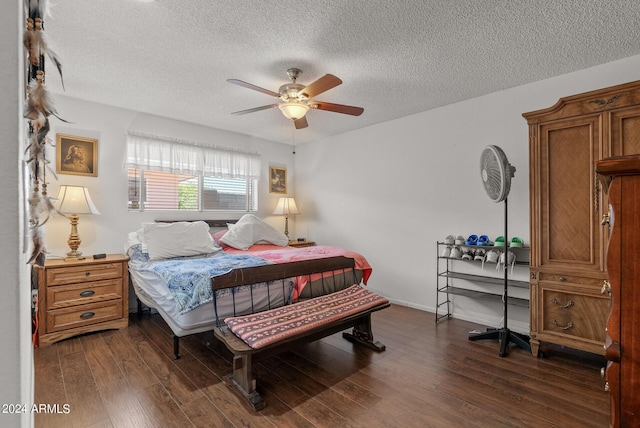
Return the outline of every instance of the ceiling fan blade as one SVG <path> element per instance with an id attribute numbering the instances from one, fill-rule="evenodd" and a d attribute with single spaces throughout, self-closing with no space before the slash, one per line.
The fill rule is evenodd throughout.
<path id="1" fill-rule="evenodd" d="M 308 127 L 308 123 L 305 115 L 302 117 L 296 120 L 294 120 L 294 124 L 296 129 L 302 129 Z"/>
<path id="2" fill-rule="evenodd" d="M 253 108 L 245 110 L 233 112 L 230 114 L 237 115 L 241 115 L 272 108 L 278 106 L 278 104 L 269 104 L 271 105 L 267 105 Z"/>
<path id="3" fill-rule="evenodd" d="M 227 79 L 227 82 L 258 91 L 277 98 L 279 97 L 279 94 L 275 92 L 255 85 L 236 79 Z"/>
<path id="4" fill-rule="evenodd" d="M 313 101 L 312 106 L 317 109 L 352 115 L 357 116 L 361 115 L 364 111 L 363 107 L 359 107 L 337 104 L 319 101 Z"/>
<path id="5" fill-rule="evenodd" d="M 342 80 L 335 76 L 330 74 L 326 74 L 326 75 L 318 79 L 304 88 L 300 92 L 309 98 L 311 98 L 337 86 L 341 84 Z"/>

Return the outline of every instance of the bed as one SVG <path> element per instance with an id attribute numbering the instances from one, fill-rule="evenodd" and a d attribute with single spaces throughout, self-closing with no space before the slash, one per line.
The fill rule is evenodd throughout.
<path id="1" fill-rule="evenodd" d="M 288 246 L 288 238 L 282 238 L 280 233 L 252 215 L 245 215 L 233 225 L 224 224 L 224 230 L 211 229 L 211 224 L 200 222 L 144 223 L 142 229 L 129 233 L 125 248 L 129 261 L 130 282 L 137 298 L 139 313 L 142 305 L 156 310 L 174 333 L 174 355 L 178 358 L 179 337 L 212 330 L 220 319 L 272 308 L 343 289 L 356 282 L 366 284 L 372 270 L 366 258 L 359 253 L 332 246 L 320 246 L 297 248 Z M 355 259 L 355 272 L 336 272 L 296 277 L 265 283 L 252 287 L 248 286 L 216 291 L 215 298 L 210 286 L 211 278 L 228 272 L 232 269 L 330 257 L 340 255 Z M 239 245 L 223 238 L 236 228 L 240 229 L 247 222 L 253 225 L 258 222 L 260 231 L 247 241 L 251 245 Z"/>

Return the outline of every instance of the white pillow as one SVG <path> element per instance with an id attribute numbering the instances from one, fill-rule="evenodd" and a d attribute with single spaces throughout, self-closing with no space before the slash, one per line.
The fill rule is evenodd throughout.
<path id="1" fill-rule="evenodd" d="M 214 243 L 214 241 L 209 231 L 209 226 L 203 221 L 196 222 L 154 223 L 147 223 L 143 224 L 144 236 L 143 242 L 146 242 L 147 251 L 151 260 L 155 260 L 183 256 L 189 256 L 212 253 L 221 250 Z"/>
<path id="2" fill-rule="evenodd" d="M 127 238 L 125 242 L 125 254 L 128 254 L 129 249 L 135 245 L 140 244 L 141 244 L 141 241 L 139 240 L 137 232 L 132 232 L 128 233 Z"/>
<path id="3" fill-rule="evenodd" d="M 137 230 L 136 233 L 139 240 L 141 244 L 141 249 L 143 253 L 147 253 L 148 251 L 145 237 L 144 236 L 144 226 L 147 224 L 156 224 L 154 223 L 143 223 L 142 225 L 143 227 Z"/>
<path id="4" fill-rule="evenodd" d="M 260 241 L 264 241 L 276 245 L 284 247 L 288 245 L 288 240 L 287 236 L 275 229 L 253 214 L 246 214 L 220 238 L 221 242 L 232 247 L 243 250 L 247 250 L 252 245 Z"/>

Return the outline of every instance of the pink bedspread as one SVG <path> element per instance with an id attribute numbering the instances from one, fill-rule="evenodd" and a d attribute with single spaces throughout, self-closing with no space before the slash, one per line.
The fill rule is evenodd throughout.
<path id="1" fill-rule="evenodd" d="M 314 246 L 298 248 L 290 247 L 282 247 L 273 245 L 261 244 L 251 246 L 247 251 L 232 248 L 227 246 L 223 247 L 225 252 L 232 253 L 250 253 L 255 256 L 261 257 L 275 263 L 285 263 L 293 261 L 307 260 L 314 259 L 337 256 L 343 256 L 355 259 L 355 269 L 362 271 L 363 283 L 366 285 L 372 271 L 372 269 L 365 257 L 361 254 L 338 247 L 330 246 Z M 309 279 L 308 275 L 297 278 L 293 296 L 295 300 L 306 285 Z M 321 274 L 311 276 L 312 281 L 319 279 Z M 333 273 L 327 273 L 326 276 L 329 276 Z"/>

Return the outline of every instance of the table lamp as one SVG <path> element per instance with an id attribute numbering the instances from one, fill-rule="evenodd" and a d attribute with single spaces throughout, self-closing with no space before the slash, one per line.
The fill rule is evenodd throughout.
<path id="1" fill-rule="evenodd" d="M 57 211 L 69 217 L 71 224 L 71 232 L 67 242 L 71 250 L 67 255 L 64 261 L 71 261 L 84 259 L 81 252 L 78 251 L 81 241 L 79 236 L 77 227 L 79 218 L 79 214 L 94 214 L 99 215 L 100 213 L 92 202 L 88 189 L 82 186 L 65 185 L 61 185 L 57 195 Z"/>
<path id="2" fill-rule="evenodd" d="M 274 215 L 285 215 L 285 230 L 284 232 L 287 237 L 289 237 L 288 230 L 288 215 L 295 215 L 300 213 L 296 205 L 295 201 L 293 197 L 281 197 L 278 202 L 277 206 L 273 212 Z"/>

